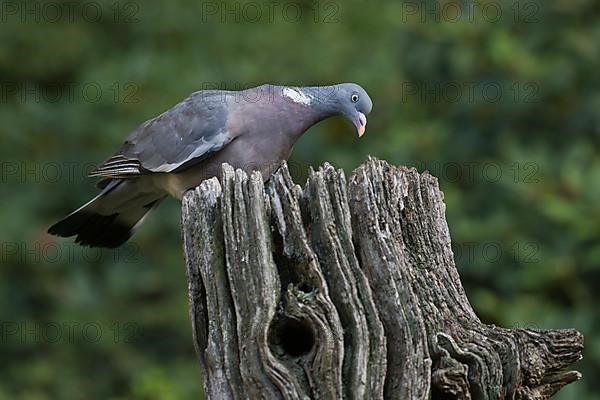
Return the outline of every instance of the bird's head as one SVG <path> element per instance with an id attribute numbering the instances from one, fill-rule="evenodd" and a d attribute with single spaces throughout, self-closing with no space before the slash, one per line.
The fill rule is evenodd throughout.
<path id="1" fill-rule="evenodd" d="M 372 101 L 366 91 L 360 86 L 354 83 L 342 83 L 344 84 L 335 85 L 333 95 L 335 98 L 339 115 L 343 116 L 352 122 L 355 126 L 360 137 L 364 134 L 366 126 L 367 120 L 366 116 L 371 112 L 372 106 Z"/>

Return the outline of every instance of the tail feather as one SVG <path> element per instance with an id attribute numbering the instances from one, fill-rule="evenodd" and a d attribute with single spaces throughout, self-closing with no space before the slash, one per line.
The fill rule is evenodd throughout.
<path id="1" fill-rule="evenodd" d="M 115 200 L 122 202 L 123 196 L 123 190 L 115 195 L 116 188 L 122 181 L 113 181 L 107 185 L 103 192 L 92 200 L 49 228 L 48 233 L 62 237 L 76 236 L 75 242 L 85 246 L 111 248 L 118 247 L 130 238 L 144 218 L 165 196 L 159 195 L 149 202 L 145 201 L 140 203 L 143 199 L 133 197 L 126 210 L 110 210 L 110 201 L 116 201 L 111 197 L 120 196 Z M 134 197 L 136 193 L 131 193 Z"/>
<path id="2" fill-rule="evenodd" d="M 49 228 L 48 233 L 58 236 L 65 237 L 69 237 L 77 235 L 75 242 L 85 246 L 111 248 L 118 247 L 129 239 L 133 233 L 132 226 L 120 222 L 118 218 L 120 214 L 114 214 L 106 216 L 94 213 L 89 213 L 85 211 L 77 211 L 53 225 Z"/>

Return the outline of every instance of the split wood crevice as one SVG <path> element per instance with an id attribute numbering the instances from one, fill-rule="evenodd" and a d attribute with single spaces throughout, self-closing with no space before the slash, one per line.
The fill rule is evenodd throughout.
<path id="1" fill-rule="evenodd" d="M 583 336 L 575 330 L 506 329 L 481 323 L 469 303 L 455 267 L 442 193 L 434 176 L 372 158 L 355 170 L 347 183 L 344 173 L 327 164 L 311 173 L 304 188 L 294 184 L 284 163 L 265 186 L 259 173 L 249 175 L 224 164 L 221 179 L 209 179 L 183 197 L 182 226 L 189 287 L 190 314 L 207 397 L 215 399 L 547 399 L 565 385 L 581 378 L 579 373 L 565 369 L 582 357 Z"/>

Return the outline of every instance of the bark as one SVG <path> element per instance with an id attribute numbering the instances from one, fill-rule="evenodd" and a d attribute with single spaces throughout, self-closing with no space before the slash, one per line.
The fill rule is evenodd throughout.
<path id="1" fill-rule="evenodd" d="M 579 379 L 581 374 L 565 369 L 582 357 L 583 336 L 575 330 L 506 329 L 481 323 L 468 302 L 454 262 L 442 193 L 434 176 L 372 158 L 355 170 L 348 183 L 343 173 L 327 164 L 316 171 L 311 171 L 304 189 L 293 182 L 284 163 L 265 186 L 259 173 L 247 174 L 224 164 L 220 181 L 213 177 L 185 195 L 182 206 L 182 226 L 189 287 L 190 315 L 207 398 L 216 399 L 547 399 L 567 384 Z"/>

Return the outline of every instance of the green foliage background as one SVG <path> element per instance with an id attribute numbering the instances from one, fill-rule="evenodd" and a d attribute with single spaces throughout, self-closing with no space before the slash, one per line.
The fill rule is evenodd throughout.
<path id="1" fill-rule="evenodd" d="M 577 328 L 586 335 L 585 359 L 577 365 L 585 379 L 564 389 L 557 399 L 599 399 L 600 347 L 600 74 L 600 4 L 592 0 L 466 2 L 442 1 L 277 1 L 273 2 L 165 0 L 151 2 L 102 0 L 80 3 L 38 0 L 0 2 L 0 157 L 1 163 L 0 300 L 0 399 L 194 399 L 200 397 L 201 387 L 188 318 L 186 284 L 179 229 L 179 211 L 177 201 L 166 201 L 127 245 L 115 251 L 84 249 L 46 235 L 47 226 L 93 196 L 96 191 L 84 174 L 114 151 L 131 128 L 175 104 L 191 92 L 203 88 L 243 88 L 263 83 L 308 85 L 355 81 L 367 88 L 375 104 L 364 139 L 358 140 L 352 126 L 343 120 L 326 121 L 311 130 L 296 147 L 289 163 L 298 182 L 305 180 L 308 167 L 328 161 L 350 173 L 368 154 L 435 173 L 445 194 L 448 220 L 459 270 L 473 306 L 484 321 L 508 327 Z"/>

